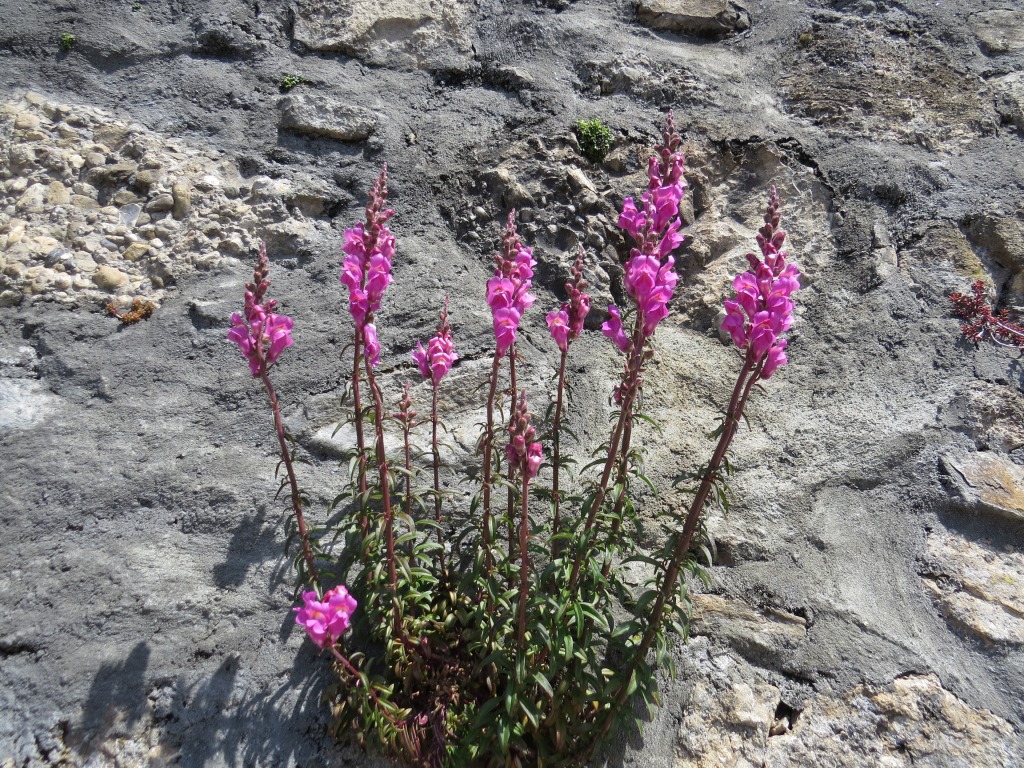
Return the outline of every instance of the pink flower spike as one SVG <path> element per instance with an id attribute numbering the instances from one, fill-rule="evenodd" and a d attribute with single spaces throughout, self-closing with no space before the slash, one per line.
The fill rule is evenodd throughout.
<path id="1" fill-rule="evenodd" d="M 271 312 L 277 304 L 274 300 L 264 298 L 271 284 L 267 277 L 269 273 L 269 260 L 263 243 L 256 265 L 253 282 L 246 285 L 244 315 L 234 312 L 231 317 L 232 327 L 227 334 L 228 340 L 237 345 L 241 353 L 246 359 L 253 377 L 258 377 L 275 362 L 282 351 L 293 344 L 291 333 L 294 323 L 292 318 Z"/>

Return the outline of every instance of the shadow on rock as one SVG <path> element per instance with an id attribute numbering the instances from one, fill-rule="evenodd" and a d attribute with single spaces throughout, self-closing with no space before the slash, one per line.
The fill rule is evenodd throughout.
<path id="1" fill-rule="evenodd" d="M 239 586 L 245 582 L 249 570 L 255 563 L 273 557 L 278 547 L 276 540 L 277 525 L 266 523 L 266 509 L 262 509 L 248 516 L 234 529 L 223 561 L 213 567 L 213 578 L 216 585 L 221 589 Z"/>
<path id="2" fill-rule="evenodd" d="M 234 715 L 224 723 L 222 754 L 226 764 L 233 766 L 273 765 L 330 765 L 329 755 L 338 749 L 327 731 L 327 708 L 322 702 L 325 689 L 332 676 L 327 659 L 314 655 L 307 646 L 296 657 L 289 673 L 274 687 L 251 692 L 239 705 Z M 255 729 L 250 727 L 250 723 L 260 723 L 262 727 Z"/>
<path id="3" fill-rule="evenodd" d="M 123 731 L 129 733 L 144 715 L 147 701 L 146 676 L 150 655 L 149 646 L 144 642 L 139 642 L 122 662 L 106 663 L 101 666 L 95 677 L 83 708 L 79 751 L 85 757 L 92 753 L 107 739 L 118 735 Z"/>

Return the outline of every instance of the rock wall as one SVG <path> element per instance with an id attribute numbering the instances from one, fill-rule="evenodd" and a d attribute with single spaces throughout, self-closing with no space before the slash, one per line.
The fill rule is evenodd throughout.
<path id="1" fill-rule="evenodd" d="M 445 396 L 455 467 L 471 468 L 490 333 L 483 291 L 502 220 L 511 206 L 538 258 L 539 303 L 523 327 L 524 381 L 541 413 L 556 361 L 542 315 L 558 301 L 575 246 L 583 244 L 597 308 L 620 297 L 624 241 L 615 223 L 623 197 L 637 193 L 664 109 L 673 108 L 688 145 L 687 241 L 672 315 L 658 331 L 658 356 L 647 377 L 645 407 L 665 429 L 643 434 L 649 472 L 663 492 L 644 500 L 652 520 L 686 504 L 670 481 L 703 460 L 739 363 L 718 332 L 721 301 L 753 240 L 769 184 L 779 186 L 790 250 L 805 272 L 787 366 L 764 385 L 734 446 L 733 509 L 708 516 L 716 557 L 711 588 L 696 596 L 692 641 L 674 650 L 679 673 L 647 728 L 616 743 L 606 763 L 660 766 L 1018 766 L 1024 763 L 1024 515 L 1021 369 L 1015 353 L 962 343 L 946 296 L 982 278 L 1001 307 L 1024 305 L 1023 14 L 997 0 L 813 0 L 785 5 L 764 0 L 433 0 L 429 2 L 140 0 L 136 4 L 0 0 L 0 520 L 0 608 L 0 766 L 379 765 L 353 747 L 332 743 L 321 698 L 329 670 L 291 623 L 291 580 L 273 474 L 275 444 L 263 397 L 225 335 L 260 239 L 269 243 L 275 296 L 296 320 L 295 342 L 274 371 L 302 457 L 301 478 L 321 522 L 339 486 L 347 321 L 337 278 L 342 230 L 357 219 L 379 164 L 389 163 L 399 257 L 380 323 L 385 390 L 393 396 L 414 372 L 407 350 L 427 332 L 446 292 L 461 356 Z M 575 428 L 584 444 L 599 443 L 619 360 L 599 332 L 599 308 L 574 350 Z M 596 116 L 611 126 L 615 145 L 603 162 L 586 161 L 571 127 Z M 154 303 L 152 317 L 130 327 L 110 316 L 137 299 Z"/>

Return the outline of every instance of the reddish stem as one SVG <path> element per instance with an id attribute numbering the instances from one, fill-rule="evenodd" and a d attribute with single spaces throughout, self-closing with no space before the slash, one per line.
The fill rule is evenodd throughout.
<path id="1" fill-rule="evenodd" d="M 282 458 L 285 468 L 290 487 L 293 510 L 301 543 L 302 554 L 306 564 L 308 574 L 312 584 L 316 585 L 319 579 L 317 570 L 315 565 L 307 528 L 302 509 L 302 502 L 292 462 L 276 392 L 266 371 L 266 365 L 261 360 L 261 369 L 260 378 L 268 394 L 274 418 L 274 422 Z"/>
<path id="2" fill-rule="evenodd" d="M 687 554 L 708 497 L 719 472 L 727 450 L 737 430 L 742 413 L 753 385 L 759 378 L 763 363 L 757 365 L 749 352 L 734 388 L 717 447 L 705 472 L 689 510 L 682 533 L 677 538 L 673 554 L 665 573 L 661 588 L 651 611 L 648 627 L 632 658 L 627 675 L 616 696 L 616 702 L 611 711 L 620 708 L 627 700 L 629 683 L 638 664 L 645 659 L 657 633 L 666 604 L 675 591 L 676 583 L 682 563 Z M 610 716 L 606 715 L 601 730 L 601 736 L 606 734 L 611 722 Z"/>
<path id="3" fill-rule="evenodd" d="M 552 494 L 553 511 L 551 556 L 553 560 L 558 556 L 561 542 L 555 538 L 561 533 L 560 506 L 560 491 L 559 487 L 560 469 L 560 436 L 567 353 L 567 349 L 561 351 L 553 427 L 553 461 Z"/>
<path id="4" fill-rule="evenodd" d="M 360 518 L 360 528 L 363 539 L 367 538 L 368 530 L 368 517 L 366 509 L 367 488 L 366 467 L 366 450 L 360 386 L 360 359 L 363 333 L 360 328 L 356 327 L 354 333 L 354 354 L 352 380 L 357 448 L 358 454 L 358 471 Z"/>
<path id="5" fill-rule="evenodd" d="M 379 473 L 379 482 L 382 496 L 383 514 L 385 529 L 384 534 L 386 550 L 386 562 L 388 570 L 389 587 L 392 597 L 393 620 L 396 636 L 403 636 L 400 613 L 397 597 L 397 573 L 395 561 L 393 514 L 391 503 L 389 475 L 384 438 L 384 411 L 382 394 L 374 376 L 372 364 L 367 357 L 366 362 L 367 378 L 374 401 L 376 440 L 376 456 Z"/>
<path id="6" fill-rule="evenodd" d="M 521 652 L 525 651 L 526 614 L 529 571 L 528 538 L 529 531 L 528 498 L 529 478 L 524 470 L 523 472 L 521 499 L 521 513 L 519 525 L 520 575 L 518 610 L 517 644 Z"/>
<path id="7" fill-rule="evenodd" d="M 436 380 L 433 384 L 432 409 L 431 417 L 432 421 L 432 445 L 434 496 L 435 508 L 435 522 L 437 526 L 437 535 L 438 543 L 442 548 L 440 554 L 440 561 L 441 571 L 445 570 L 444 539 L 441 527 L 441 500 L 439 474 L 440 466 L 440 460 L 438 444 L 438 398 L 439 392 Z"/>
<path id="8" fill-rule="evenodd" d="M 491 514 L 491 484 L 494 431 L 494 403 L 501 358 L 496 351 L 494 357 L 490 378 L 489 391 L 487 401 L 487 420 L 484 437 L 483 448 L 482 531 L 482 535 L 485 552 L 485 566 L 488 574 L 492 571 L 493 567 L 490 532 Z"/>
<path id="9" fill-rule="evenodd" d="M 594 524 L 598 513 L 604 502 L 612 470 L 615 465 L 626 421 L 630 419 L 634 398 L 639 385 L 639 378 L 644 352 L 644 339 L 642 333 L 642 318 L 638 312 L 620 391 L 621 397 L 620 414 L 609 442 L 608 454 L 593 502 L 582 532 L 582 544 L 574 560 L 568 587 L 570 593 L 574 592 L 577 586 L 582 565 L 589 553 L 594 531 Z"/>
<path id="10" fill-rule="evenodd" d="M 515 554 L 516 536 L 516 525 L 514 521 L 515 501 L 514 492 L 510 482 L 507 494 L 507 510 L 508 530 L 509 562 L 513 560 Z M 517 393 L 515 345 L 514 343 L 509 347 L 510 377 L 510 399 L 511 405 L 509 426 L 515 418 L 515 405 Z M 512 577 L 510 572 L 509 581 L 510 589 Z"/>

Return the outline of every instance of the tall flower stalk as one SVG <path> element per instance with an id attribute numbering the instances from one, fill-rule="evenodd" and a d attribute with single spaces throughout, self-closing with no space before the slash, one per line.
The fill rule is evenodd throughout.
<path id="1" fill-rule="evenodd" d="M 268 395 L 272 412 L 282 460 L 291 496 L 293 514 L 299 538 L 302 557 L 305 566 L 304 571 L 300 570 L 301 581 L 316 585 L 319 579 L 308 529 L 303 511 L 303 501 L 299 488 L 276 391 L 269 376 L 269 370 L 283 351 L 293 344 L 291 333 L 294 323 L 292 318 L 274 312 L 276 301 L 265 297 L 272 282 L 268 279 L 269 265 L 265 243 L 262 243 L 251 283 L 246 284 L 244 314 L 234 313 L 231 317 L 232 326 L 226 337 L 236 344 L 247 361 L 253 377 L 260 379 Z"/>
<path id="2" fill-rule="evenodd" d="M 449 300 L 446 296 L 443 308 L 440 313 L 435 335 L 429 340 L 426 349 L 420 341 L 411 356 L 424 379 L 431 381 L 432 393 L 431 423 L 432 427 L 432 454 L 435 521 L 437 528 L 438 543 L 443 545 L 442 522 L 441 512 L 442 502 L 440 483 L 440 457 L 438 435 L 439 422 L 438 415 L 439 384 L 451 369 L 458 357 L 455 348 L 448 319 Z M 444 555 L 442 549 L 441 557 L 443 563 Z"/>
<path id="3" fill-rule="evenodd" d="M 365 211 L 365 222 L 360 222 L 345 231 L 343 249 L 344 255 L 339 280 L 349 291 L 349 310 L 355 325 L 353 340 L 354 357 L 351 382 L 354 402 L 361 514 L 360 525 L 364 540 L 368 531 L 368 520 L 366 511 L 367 487 L 366 467 L 367 455 L 361 385 L 361 368 L 363 355 L 368 357 L 372 367 L 378 363 L 380 349 L 374 319 L 385 290 L 392 281 L 391 264 L 395 250 L 395 240 L 386 223 L 395 213 L 386 207 L 387 189 L 387 167 L 385 163 L 373 184 Z"/>
<path id="4" fill-rule="evenodd" d="M 552 526 L 551 557 L 557 559 L 561 546 L 560 535 L 562 531 L 560 473 L 562 463 L 561 454 L 561 433 L 564 395 L 566 384 L 566 364 L 569 346 L 581 334 L 591 304 L 589 295 L 584 292 L 589 285 L 583 276 L 583 247 L 579 246 L 577 257 L 572 270 L 572 278 L 564 284 L 569 301 L 562 304 L 561 308 L 548 313 L 546 320 L 550 333 L 560 351 L 560 359 L 557 379 L 556 400 L 552 431 Z"/>
<path id="5" fill-rule="evenodd" d="M 643 663 L 659 631 L 666 607 L 674 599 L 680 570 L 687 557 L 701 517 L 713 487 L 720 481 L 725 456 L 739 426 L 745 406 L 753 387 L 759 380 L 770 378 L 773 373 L 788 362 L 785 352 L 787 341 L 780 336 L 792 326 L 794 305 L 791 296 L 799 287 L 799 269 L 782 249 L 787 233 L 780 228 L 779 197 L 773 185 L 757 241 L 762 255 L 746 254 L 750 269 L 736 276 L 733 282 L 736 298 L 725 302 L 726 316 L 723 326 L 730 334 L 735 345 L 743 354 L 743 364 L 732 393 L 726 415 L 719 430 L 717 445 L 710 461 L 701 474 L 701 480 L 688 511 L 682 531 L 677 534 L 654 604 L 650 609 L 648 626 L 633 654 L 629 669 L 616 696 L 616 705 L 621 706 L 629 696 L 629 682 L 639 664 Z M 610 719 L 606 716 L 604 731 L 610 726 Z"/>
<path id="6" fill-rule="evenodd" d="M 652 355 L 647 346 L 658 325 L 668 314 L 668 303 L 673 296 L 678 277 L 674 269 L 673 251 L 683 243 L 679 207 L 687 187 L 684 177 L 684 157 L 680 150 L 681 140 L 675 129 L 673 114 L 669 112 L 665 121 L 662 138 L 648 164 L 648 189 L 641 197 L 639 209 L 632 198 L 625 198 L 618 223 L 634 243 L 625 266 L 625 286 L 635 314 L 632 331 L 628 334 L 623 326 L 621 309 L 609 306 L 609 319 L 602 327 L 602 331 L 625 355 L 626 361 L 622 380 L 615 393 L 620 412 L 608 444 L 608 454 L 596 489 L 589 502 L 589 509 L 580 534 L 580 544 L 573 562 L 569 582 L 570 593 L 577 588 L 582 567 L 589 556 L 595 536 L 595 525 L 606 498 L 613 470 L 620 458 L 627 422 L 633 418 L 633 407 L 640 387 L 643 363 Z"/>
<path id="7" fill-rule="evenodd" d="M 387 169 L 385 164 L 376 178 L 365 210 L 367 218 L 345 232 L 340 282 L 349 290 L 349 311 L 355 324 L 354 335 L 355 359 L 352 383 L 356 410 L 357 448 L 359 452 L 360 500 L 362 507 L 360 524 L 365 538 L 369 525 L 366 508 L 366 448 L 363 432 L 359 365 L 361 361 L 372 401 L 375 435 L 375 456 L 381 496 L 386 562 L 396 634 L 401 634 L 401 619 L 397 596 L 397 569 L 395 559 L 394 515 L 391 503 L 391 485 L 384 436 L 384 397 L 373 373 L 379 361 L 380 349 L 375 321 L 385 291 L 392 281 L 392 262 L 395 252 L 395 238 L 386 224 L 395 212 L 387 207 Z"/>
<path id="8" fill-rule="evenodd" d="M 486 291 L 487 302 L 491 309 L 496 345 L 489 382 L 485 432 L 483 438 L 482 536 L 484 541 L 486 566 L 489 573 L 493 565 L 491 531 L 492 508 L 491 491 L 493 476 L 494 410 L 501 359 L 508 353 L 510 360 L 510 391 L 515 394 L 514 344 L 523 313 L 534 303 L 535 298 L 530 292 L 536 262 L 529 247 L 524 247 L 518 236 L 515 221 L 515 211 L 511 210 L 502 234 L 502 251 L 495 256 L 496 269 L 493 277 L 488 280 Z"/>
<path id="9" fill-rule="evenodd" d="M 529 528 L 529 483 L 539 470 L 543 457 L 542 445 L 535 441 L 536 433 L 530 422 L 530 414 L 527 406 L 526 395 L 524 391 L 519 394 L 509 427 L 509 443 L 506 447 L 510 481 L 517 475 L 521 478 L 520 495 L 520 513 L 518 527 L 518 548 L 520 564 L 517 618 L 517 645 L 521 650 L 525 649 L 526 615 L 529 590 L 529 552 L 528 548 Z"/>

